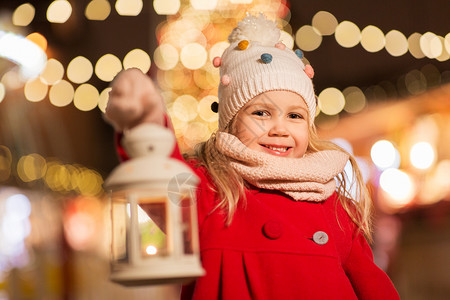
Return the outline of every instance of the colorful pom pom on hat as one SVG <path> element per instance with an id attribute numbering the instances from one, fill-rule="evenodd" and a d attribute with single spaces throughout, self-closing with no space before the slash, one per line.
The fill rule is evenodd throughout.
<path id="1" fill-rule="evenodd" d="M 316 104 L 313 84 L 311 80 L 314 72 L 311 66 L 306 67 L 302 59 L 304 54 L 299 50 L 295 52 L 285 46 L 280 40 L 280 31 L 275 22 L 268 19 L 261 13 L 259 16 L 249 15 L 244 18 L 232 32 L 228 38 L 230 45 L 224 52 L 221 58 L 214 58 L 214 66 L 220 67 L 221 84 L 219 86 L 219 129 L 224 130 L 229 124 L 232 119 L 245 104 L 261 93 L 276 90 L 286 90 L 299 94 L 305 101 L 308 107 L 310 119 L 310 124 L 313 124 L 316 110 Z"/>

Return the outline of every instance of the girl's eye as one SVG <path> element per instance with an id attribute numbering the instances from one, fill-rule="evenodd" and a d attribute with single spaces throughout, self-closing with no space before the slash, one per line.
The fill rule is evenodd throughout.
<path id="1" fill-rule="evenodd" d="M 259 110 L 252 112 L 252 115 L 261 116 L 261 117 L 264 116 L 268 116 L 269 114 L 267 111 Z"/>
<path id="2" fill-rule="evenodd" d="M 304 119 L 303 115 L 296 113 L 291 113 L 287 116 L 290 118 L 295 119 Z"/>

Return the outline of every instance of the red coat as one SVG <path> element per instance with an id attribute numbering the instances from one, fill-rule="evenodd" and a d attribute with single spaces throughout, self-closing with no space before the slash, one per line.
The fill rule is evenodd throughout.
<path id="1" fill-rule="evenodd" d="M 304 299 L 383 299 L 400 299 L 392 283 L 386 274 L 374 264 L 371 250 L 364 237 L 357 231 L 355 226 L 339 203 L 335 194 L 325 201 L 320 203 L 297 201 L 277 191 L 262 190 L 257 188 L 247 191 L 247 203 L 238 207 L 230 226 L 224 226 L 224 213 L 219 210 L 212 211 L 216 204 L 216 194 L 207 186 L 211 184 L 205 168 L 195 168 L 194 163 L 191 165 L 201 180 L 197 195 L 201 258 L 206 275 L 200 278 L 192 285 L 183 289 L 182 298 L 187 299 Z"/>
<path id="2" fill-rule="evenodd" d="M 194 283 L 183 288 L 181 299 L 195 299 L 208 300 L 212 299 L 237 300 L 254 299 L 258 300 L 271 299 L 364 299 L 389 300 L 399 298 L 394 286 L 386 274 L 374 264 L 372 252 L 364 237 L 356 230 L 355 226 L 339 203 L 335 194 L 325 201 L 320 203 L 297 201 L 277 191 L 254 189 L 247 191 L 247 202 L 238 207 L 230 226 L 224 225 L 225 215 L 221 210 L 214 210 L 216 203 L 216 194 L 210 189 L 211 181 L 205 168 L 197 168 L 194 161 L 189 164 L 200 178 L 201 182 L 197 191 L 197 202 L 200 240 L 201 260 L 207 275 L 200 278 Z M 171 156 L 177 159 L 183 160 L 177 147 Z M 127 158 L 120 146 L 118 151 L 122 158 Z"/>

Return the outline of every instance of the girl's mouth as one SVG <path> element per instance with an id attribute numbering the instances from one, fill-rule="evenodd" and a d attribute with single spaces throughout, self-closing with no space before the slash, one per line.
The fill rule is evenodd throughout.
<path id="1" fill-rule="evenodd" d="M 292 147 L 274 146 L 270 145 L 260 145 L 262 146 L 266 149 L 268 149 L 265 151 L 271 154 L 280 156 L 284 156 L 288 155 L 291 151 Z"/>

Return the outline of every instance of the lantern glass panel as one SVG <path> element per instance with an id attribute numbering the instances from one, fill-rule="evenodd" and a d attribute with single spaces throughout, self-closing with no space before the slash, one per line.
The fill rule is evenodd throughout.
<path id="1" fill-rule="evenodd" d="M 168 225 L 168 214 L 167 197 L 148 197 L 139 199 L 138 213 L 141 257 L 146 258 L 171 255 L 169 237 L 170 235 L 170 229 Z"/>
<path id="2" fill-rule="evenodd" d="M 129 205 L 125 198 L 113 198 L 112 203 L 111 216 L 113 221 L 112 224 L 112 257 L 113 261 L 120 262 L 128 262 L 127 241 L 129 233 L 130 224 Z"/>
<path id="3" fill-rule="evenodd" d="M 184 254 L 193 254 L 194 252 L 193 244 L 192 227 L 193 225 L 192 210 L 197 208 L 190 197 L 182 197 L 180 201 L 181 210 L 182 218 L 182 230 L 184 250 Z"/>

